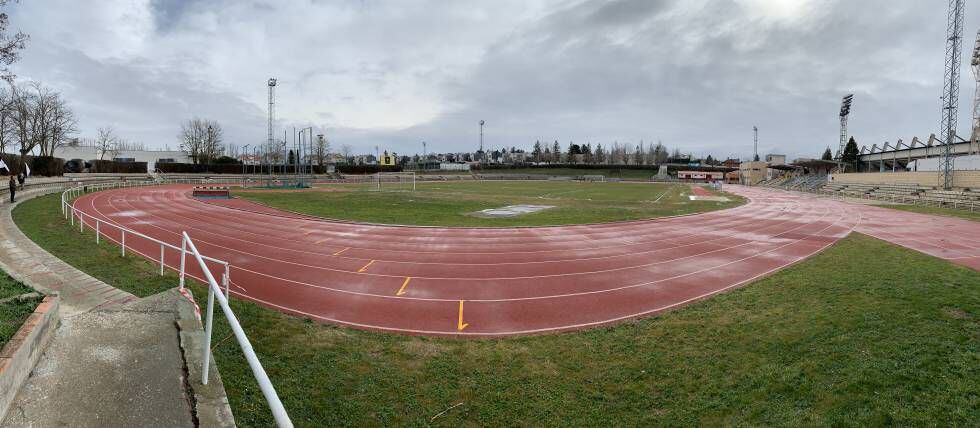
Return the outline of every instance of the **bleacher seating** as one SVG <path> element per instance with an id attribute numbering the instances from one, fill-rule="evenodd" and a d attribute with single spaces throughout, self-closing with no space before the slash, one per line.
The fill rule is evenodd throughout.
<path id="1" fill-rule="evenodd" d="M 914 184 L 868 184 L 833 182 L 828 182 L 822 186 L 812 189 L 819 193 L 865 199 L 872 199 L 903 203 L 967 209 L 980 209 L 980 191 L 974 191 L 970 189 L 962 189 L 946 191 L 933 187 Z"/>

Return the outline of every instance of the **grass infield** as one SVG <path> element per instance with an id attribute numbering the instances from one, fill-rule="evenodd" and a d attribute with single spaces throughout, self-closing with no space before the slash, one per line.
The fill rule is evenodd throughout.
<path id="1" fill-rule="evenodd" d="M 418 182 L 416 191 L 375 191 L 372 184 L 319 185 L 314 189 L 299 191 L 253 190 L 236 190 L 233 195 L 277 208 L 327 218 L 390 224 L 487 227 L 532 226 L 595 223 L 642 219 L 693 213 L 728 208 L 745 203 L 743 198 L 728 194 L 729 202 L 690 201 L 690 185 L 651 183 L 603 183 L 528 181 L 468 181 L 464 182 Z M 510 218 L 483 218 L 472 215 L 476 211 L 516 204 L 549 205 L 554 208 Z"/>
<path id="2" fill-rule="evenodd" d="M 744 287 L 656 317 L 580 332 L 509 339 L 453 340 L 373 333 L 318 324 L 236 300 L 232 304 L 296 426 L 379 425 L 591 426 L 734 425 L 926 425 L 973 426 L 980 424 L 980 318 L 980 276 L 976 272 L 856 233 L 812 258 Z M 92 235 L 81 236 L 59 216 L 57 195 L 22 203 L 13 214 L 20 227 L 42 245 L 77 267 L 113 262 L 117 273 L 91 272 L 112 285 L 142 295 L 176 284 L 173 275 L 156 281 L 153 266 L 140 259 L 92 251 Z M 222 317 L 215 324 L 216 357 L 237 421 L 240 426 L 272 426 L 271 416 L 233 339 Z M 205 298 L 201 287 L 193 288 L 199 300 Z"/>
<path id="3" fill-rule="evenodd" d="M 884 204 L 878 206 L 882 207 L 926 214 L 948 216 L 962 218 L 975 221 L 980 221 L 980 211 L 971 211 L 958 209 L 937 207 L 913 205 L 898 205 Z"/>

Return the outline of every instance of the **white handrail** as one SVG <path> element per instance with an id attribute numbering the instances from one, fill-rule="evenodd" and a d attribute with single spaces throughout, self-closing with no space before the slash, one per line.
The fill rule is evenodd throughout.
<path id="1" fill-rule="evenodd" d="M 203 372 L 202 384 L 207 384 L 211 350 L 210 346 L 213 318 L 213 302 L 216 297 L 238 342 L 249 365 L 279 427 L 292 427 L 293 425 L 264 369 L 258 359 L 247 337 L 229 305 L 228 300 L 221 292 L 220 288 L 202 256 L 185 230 L 182 235 L 184 245 L 196 259 L 206 278 L 209 286 L 205 333 Z"/>
<path id="2" fill-rule="evenodd" d="M 122 187 L 143 186 L 147 184 L 139 181 L 134 184 L 124 182 L 114 182 L 93 185 L 79 186 L 65 190 L 61 195 L 63 215 L 74 224 L 74 218 L 79 218 L 79 232 L 84 231 L 85 220 L 90 218 L 90 227 L 95 231 L 97 244 L 100 236 L 104 234 L 105 238 L 120 244 L 123 256 L 125 256 L 127 234 L 145 239 L 160 246 L 160 274 L 164 275 L 165 261 L 165 248 L 170 248 L 180 252 L 181 261 L 179 271 L 180 276 L 179 287 L 183 291 L 186 274 L 186 255 L 188 251 L 194 256 L 204 274 L 209 293 L 206 319 L 202 384 L 207 385 L 211 353 L 210 347 L 213 319 L 213 302 L 216 294 L 220 305 L 266 399 L 278 426 L 283 427 L 293 427 L 292 423 L 240 324 L 235 316 L 228 303 L 230 283 L 230 264 L 225 261 L 205 256 L 200 253 L 186 232 L 181 232 L 182 242 L 180 247 L 161 241 L 138 232 L 92 216 L 74 207 L 70 200 L 90 188 L 94 191 Z M 211 262 L 223 266 L 222 280 L 221 284 L 224 288 L 224 295 L 206 263 Z M 116 241 L 103 231 L 102 225 L 113 227 L 121 231 L 120 241 Z M 133 251 L 147 258 L 152 258 L 137 251 L 134 247 Z"/>

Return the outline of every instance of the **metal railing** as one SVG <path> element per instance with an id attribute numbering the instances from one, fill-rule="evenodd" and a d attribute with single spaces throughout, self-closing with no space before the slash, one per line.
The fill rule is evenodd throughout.
<path id="1" fill-rule="evenodd" d="M 133 242 L 133 238 L 142 240 L 143 248 L 147 245 L 159 246 L 160 250 L 159 256 L 160 276 L 164 275 L 167 267 L 179 273 L 179 288 L 183 291 L 187 276 L 195 277 L 188 273 L 186 262 L 188 251 L 198 263 L 204 278 L 196 278 L 208 284 L 208 301 L 206 319 L 202 384 L 207 385 L 211 352 L 210 348 L 213 320 L 213 304 L 216 293 L 218 301 L 269 406 L 279 427 L 293 427 L 292 423 L 240 324 L 228 304 L 230 293 L 230 264 L 225 261 L 202 255 L 186 232 L 181 233 L 182 242 L 179 247 L 117 224 L 109 220 L 101 219 L 77 209 L 72 202 L 77 197 L 86 193 L 126 187 L 144 187 L 165 184 L 200 184 L 202 180 L 167 180 L 163 181 L 121 181 L 78 186 L 67 189 L 61 194 L 61 207 L 66 220 L 70 220 L 73 228 L 77 217 L 80 234 L 84 232 L 86 225 L 95 232 L 95 241 L 97 245 L 103 237 L 119 245 L 124 258 L 127 250 L 127 236 L 130 237 L 129 250 L 151 260 L 156 258 L 137 249 Z M 166 253 L 168 249 L 178 254 L 180 258 L 179 268 L 166 265 Z M 216 264 L 222 268 L 221 285 L 215 280 L 208 263 Z M 110 234 L 110 229 L 118 232 L 118 240 Z"/>
<path id="2" fill-rule="evenodd" d="M 205 261 L 205 257 L 202 256 L 187 233 L 183 231 L 182 236 L 181 290 L 183 287 L 183 279 L 185 275 L 184 260 L 188 251 L 192 254 L 205 275 L 208 286 L 208 298 L 205 329 L 205 342 L 203 346 L 204 357 L 202 383 L 207 385 L 211 350 L 211 337 L 213 321 L 213 308 L 216 297 L 252 371 L 255 378 L 273 414 L 275 421 L 279 427 L 292 427 L 293 425 L 263 367 L 259 361 L 245 333 L 229 305 L 227 297 L 221 293 L 220 288 Z"/>

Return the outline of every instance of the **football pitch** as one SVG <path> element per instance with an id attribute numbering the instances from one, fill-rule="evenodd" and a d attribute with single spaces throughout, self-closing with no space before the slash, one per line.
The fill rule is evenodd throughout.
<path id="1" fill-rule="evenodd" d="M 704 212 L 733 207 L 744 203 L 744 199 L 735 195 L 723 194 L 729 201 L 690 200 L 691 186 L 687 184 L 547 181 L 493 181 L 427 182 L 419 181 L 414 192 L 409 185 L 386 184 L 392 191 L 377 191 L 375 184 L 327 184 L 304 190 L 268 190 L 246 189 L 233 192 L 235 196 L 284 210 L 326 218 L 374 223 L 432 226 L 501 227 L 563 225 L 636 220 Z M 493 217 L 480 212 L 516 205 L 528 205 L 548 207 L 535 212 L 508 217 Z"/>

